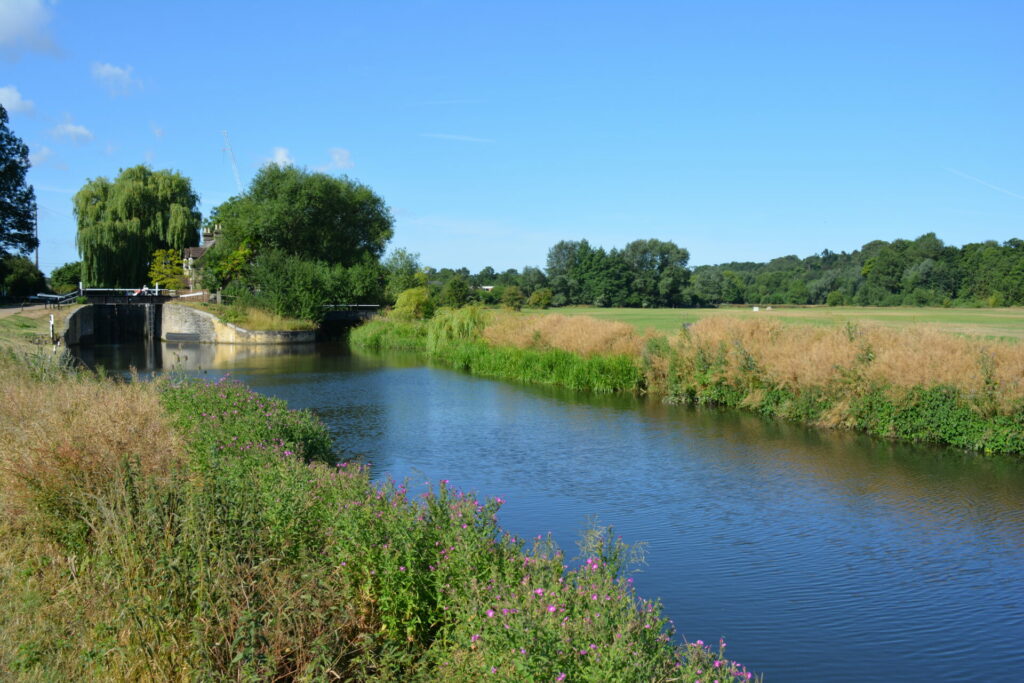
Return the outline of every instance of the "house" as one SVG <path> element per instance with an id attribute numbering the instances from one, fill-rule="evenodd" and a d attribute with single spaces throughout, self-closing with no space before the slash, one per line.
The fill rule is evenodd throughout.
<path id="1" fill-rule="evenodd" d="M 195 289 L 200 273 L 198 263 L 207 250 L 214 245 L 217 239 L 221 234 L 221 229 L 219 223 L 211 228 L 204 229 L 202 233 L 202 242 L 201 246 L 195 247 L 188 247 L 183 250 L 183 258 L 182 265 L 184 275 L 189 285 L 189 289 Z"/>

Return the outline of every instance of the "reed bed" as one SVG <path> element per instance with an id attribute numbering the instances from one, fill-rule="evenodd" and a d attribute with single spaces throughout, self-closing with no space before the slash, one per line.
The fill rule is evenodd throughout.
<path id="1" fill-rule="evenodd" d="M 416 321 L 404 321 L 382 316 L 367 322 L 351 330 L 349 340 L 354 347 L 369 351 L 426 351 L 427 329 L 425 323 Z"/>
<path id="2" fill-rule="evenodd" d="M 505 313 L 495 315 L 482 332 L 483 338 L 491 345 L 535 350 L 556 349 L 584 356 L 600 355 L 616 355 L 639 356 L 646 340 L 632 326 L 625 323 L 605 321 L 583 316 L 564 316 L 556 314 L 538 315 L 520 315 Z"/>
<path id="3" fill-rule="evenodd" d="M 732 382 L 744 381 L 755 369 L 763 381 L 796 390 L 847 382 L 855 373 L 862 382 L 904 391 L 914 388 L 951 387 L 972 398 L 993 393 L 1000 411 L 1011 411 L 1024 400 L 1024 344 L 982 340 L 951 335 L 925 325 L 899 329 L 870 324 L 828 328 L 787 326 L 778 322 L 719 317 L 702 319 L 672 339 L 673 345 L 681 355 L 691 358 L 719 355 L 725 361 L 720 371 Z"/>

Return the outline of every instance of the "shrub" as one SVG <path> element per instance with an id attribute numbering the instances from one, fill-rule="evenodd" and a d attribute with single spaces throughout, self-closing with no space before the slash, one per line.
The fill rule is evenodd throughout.
<path id="1" fill-rule="evenodd" d="M 527 303 L 530 307 L 544 309 L 549 308 L 552 304 L 554 294 L 550 288 L 541 288 L 534 291 L 530 296 Z"/>
<path id="2" fill-rule="evenodd" d="M 424 286 L 404 290 L 398 297 L 392 313 L 395 319 L 403 321 L 427 319 L 433 315 L 435 306 L 430 297 L 428 288 Z"/>
<path id="3" fill-rule="evenodd" d="M 525 301 L 525 297 L 521 289 L 516 285 L 510 285 L 505 287 L 501 295 L 501 300 L 503 305 L 508 308 L 517 311 L 521 309 Z"/>

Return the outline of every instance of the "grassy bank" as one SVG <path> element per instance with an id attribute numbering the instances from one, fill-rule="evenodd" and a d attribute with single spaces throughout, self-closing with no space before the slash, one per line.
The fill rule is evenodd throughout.
<path id="1" fill-rule="evenodd" d="M 480 375 L 518 381 L 555 384 L 594 391 L 631 391 L 657 394 L 669 402 L 736 407 L 766 415 L 831 428 L 850 428 L 887 438 L 944 444 L 982 452 L 1024 454 L 1024 344 L 946 334 L 930 326 L 913 326 L 900 329 L 877 325 L 793 326 L 768 318 L 709 317 L 671 334 L 641 331 L 628 324 L 579 316 L 521 315 L 467 309 L 441 312 L 427 323 L 402 323 L 402 337 L 422 339 L 421 348 L 429 357 Z M 388 349 L 392 323 L 384 318 L 353 332 L 351 342 L 357 348 Z M 409 326 L 420 325 L 414 336 Z"/>
<path id="2" fill-rule="evenodd" d="M 937 331 L 971 336 L 1014 339 L 1024 339 L 1024 308 L 870 307 L 844 306 L 773 306 L 771 310 L 762 305 L 756 313 L 751 306 L 727 305 L 711 309 L 664 309 L 565 307 L 548 310 L 548 314 L 567 316 L 585 316 L 613 322 L 628 323 L 640 331 L 651 330 L 663 333 L 677 333 L 684 323 L 694 323 L 701 320 L 724 317 L 751 320 L 769 320 L 787 324 L 824 327 L 843 327 L 848 323 L 872 325 L 902 329 L 908 326 L 929 326 Z"/>
<path id="3" fill-rule="evenodd" d="M 227 381 L 111 382 L 51 362 L 39 363 L 5 352 L 0 359 L 0 600 L 0 668 L 6 680 L 602 680 L 698 680 L 713 670 L 719 680 L 748 680 L 746 671 L 699 643 L 678 647 L 658 605 L 638 598 L 624 572 L 631 553 L 606 530 L 595 530 L 582 541 L 579 568 L 569 570 L 561 553 L 544 539 L 530 547 L 502 532 L 495 519 L 501 500 L 479 501 L 445 483 L 415 500 L 400 483 L 372 484 L 364 467 L 333 463 L 330 438 L 317 419 Z"/>
<path id="4" fill-rule="evenodd" d="M 28 307 L 12 306 L 0 308 L 0 348 L 13 348 L 25 353 L 45 347 L 49 348 L 51 344 L 49 332 L 49 316 L 53 314 L 55 322 L 55 331 L 59 334 L 67 317 L 81 306 L 77 305 L 65 305 L 59 309 L 47 308 L 42 305 L 33 305 Z"/>

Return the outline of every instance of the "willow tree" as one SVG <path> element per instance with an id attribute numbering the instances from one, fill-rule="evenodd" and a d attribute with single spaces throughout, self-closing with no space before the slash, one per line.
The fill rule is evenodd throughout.
<path id="1" fill-rule="evenodd" d="M 201 216 L 196 207 L 199 200 L 188 178 L 169 170 L 154 171 L 142 164 L 122 171 L 113 182 L 103 177 L 91 179 L 78 191 L 73 200 L 78 229 L 76 242 L 82 257 L 82 280 L 89 286 L 136 287 L 147 282 L 152 255 L 159 249 L 180 249 L 198 245 Z"/>

